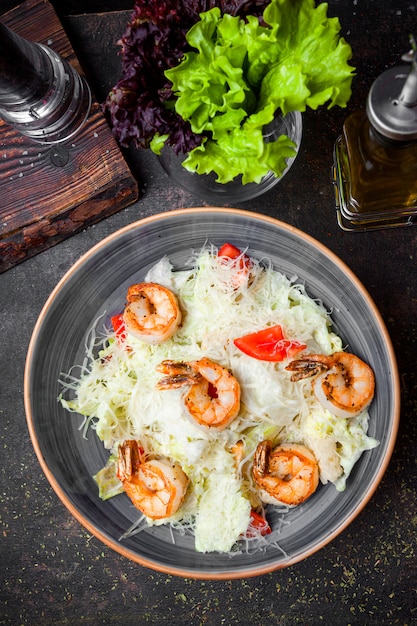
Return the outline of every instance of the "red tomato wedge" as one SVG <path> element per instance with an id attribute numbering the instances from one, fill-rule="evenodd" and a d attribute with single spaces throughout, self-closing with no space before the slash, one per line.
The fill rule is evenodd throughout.
<path id="1" fill-rule="evenodd" d="M 225 242 L 220 248 L 218 252 L 218 256 L 223 257 L 227 257 L 231 259 L 234 259 L 238 257 L 242 254 L 239 248 L 228 242 Z"/>
<path id="2" fill-rule="evenodd" d="M 223 264 L 230 260 L 233 261 L 232 265 L 237 271 L 232 279 L 232 286 L 237 289 L 243 285 L 248 280 L 251 269 L 253 265 L 251 258 L 247 255 L 243 254 L 239 248 L 228 242 L 225 242 L 220 248 L 218 252 L 218 256 L 223 259 Z"/>
<path id="3" fill-rule="evenodd" d="M 291 358 L 308 346 L 297 341 L 289 340 L 285 338 L 281 325 L 275 325 L 253 333 L 235 339 L 234 344 L 237 348 L 249 356 L 256 359 L 273 362 L 277 362 L 282 361 L 287 358 Z"/>
<path id="4" fill-rule="evenodd" d="M 226 241 L 220 248 L 218 252 L 218 256 L 227 258 L 232 260 L 239 259 L 239 267 L 242 269 L 249 269 L 252 265 L 251 258 L 247 255 L 242 253 L 240 249 L 232 244 Z"/>
<path id="5" fill-rule="evenodd" d="M 117 314 L 111 317 L 111 322 L 113 329 L 114 332 L 118 338 L 122 340 L 126 339 L 126 333 L 124 321 L 123 317 L 123 313 L 119 314 Z"/>
<path id="6" fill-rule="evenodd" d="M 250 523 L 246 531 L 244 536 L 248 538 L 252 538 L 256 537 L 260 535 L 264 536 L 271 533 L 272 530 L 267 520 L 253 510 L 252 509 Z"/>

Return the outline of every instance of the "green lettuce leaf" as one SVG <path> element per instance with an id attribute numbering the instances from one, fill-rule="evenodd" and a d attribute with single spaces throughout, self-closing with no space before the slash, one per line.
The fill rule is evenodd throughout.
<path id="1" fill-rule="evenodd" d="M 284 113 L 295 110 L 304 111 L 307 106 L 314 110 L 329 101 L 328 109 L 335 105 L 345 107 L 350 97 L 353 68 L 347 64 L 351 56 L 351 48 L 340 35 L 340 24 L 338 18 L 327 18 L 327 3 L 319 4 L 316 8 L 314 0 L 303 0 L 296 2 L 289 0 L 273 0 L 264 12 L 264 20 L 273 27 L 279 26 L 277 30 L 277 41 L 280 51 L 278 62 L 270 67 L 262 78 L 259 104 L 261 108 L 271 101 Z"/>
<path id="2" fill-rule="evenodd" d="M 242 176 L 242 183 L 258 182 L 271 171 L 276 172 L 283 172 L 286 168 L 286 159 L 295 155 L 294 143 L 286 135 L 281 135 L 276 141 L 264 144 L 262 127 L 255 127 L 249 120 L 231 132 L 225 133 L 216 141 L 208 140 L 190 152 L 182 164 L 187 170 L 201 174 L 208 174 L 215 170 L 217 177 L 217 181 L 223 183 L 229 182 L 238 176 Z"/>
<path id="3" fill-rule="evenodd" d="M 165 72 L 176 98 L 175 107 L 177 113 L 190 124 L 192 131 L 204 137 L 202 144 L 191 150 L 183 164 L 188 170 L 200 173 L 216 172 L 218 182 L 225 183 L 240 175 L 243 183 L 258 182 L 270 171 L 279 178 L 286 168 L 287 159 L 296 154 L 296 145 L 285 135 L 270 143 L 263 143 L 263 127 L 271 122 L 277 113 L 286 114 L 292 111 L 305 111 L 307 107 L 314 109 L 327 103 L 329 108 L 336 105 L 345 107 L 350 97 L 353 69 L 348 63 L 351 56 L 351 48 L 340 35 L 340 24 L 338 18 L 327 18 L 327 3 L 316 6 L 314 0 L 272 0 L 263 13 L 265 25 L 261 25 L 256 17 L 250 16 L 245 20 L 227 14 L 223 15 L 217 7 L 200 15 L 200 20 L 187 32 L 187 41 L 192 50 L 185 54 L 179 65 Z"/>
<path id="4" fill-rule="evenodd" d="M 165 72 L 172 85 L 172 89 L 177 97 L 175 108 L 177 113 L 185 120 L 189 121 L 193 132 L 200 133 L 211 131 L 214 139 L 225 132 L 239 127 L 242 121 L 256 105 L 256 97 L 249 85 L 245 81 L 243 68 L 247 53 L 244 32 L 244 21 L 226 14 L 222 17 L 217 7 L 201 15 L 201 20 L 187 32 L 187 42 L 199 52 L 188 52 L 179 66 Z"/>

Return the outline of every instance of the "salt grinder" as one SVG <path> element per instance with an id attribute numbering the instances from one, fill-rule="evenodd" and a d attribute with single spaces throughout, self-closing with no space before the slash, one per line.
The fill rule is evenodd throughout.
<path id="1" fill-rule="evenodd" d="M 410 38 L 412 50 L 401 58 L 410 65 L 394 67 L 381 74 L 372 85 L 366 103 L 366 111 L 355 112 L 346 119 L 341 136 L 336 141 L 334 153 L 333 181 L 335 190 L 338 221 L 341 228 L 348 231 L 377 229 L 417 223 L 417 48 L 414 38 Z"/>
<path id="2" fill-rule="evenodd" d="M 91 93 L 87 83 L 69 63 L 48 46 L 28 41 L 15 33 L 5 25 L 0 23 L 0 118 L 12 126 L 20 133 L 38 142 L 52 144 L 64 141 L 70 138 L 81 128 L 88 116 L 91 105 Z"/>

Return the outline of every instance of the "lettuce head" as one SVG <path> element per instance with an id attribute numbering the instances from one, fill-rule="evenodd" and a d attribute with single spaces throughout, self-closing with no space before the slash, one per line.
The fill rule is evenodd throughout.
<path id="1" fill-rule="evenodd" d="M 187 31 L 186 38 L 189 48 L 178 65 L 165 72 L 175 96 L 175 111 L 190 125 L 193 132 L 202 136 L 201 144 L 191 150 L 182 165 L 190 171 L 204 174 L 215 172 L 219 183 L 227 183 L 238 176 L 242 176 L 242 183 L 258 182 L 271 170 L 277 178 L 282 175 L 286 167 L 287 158 L 296 155 L 296 145 L 285 135 L 270 143 L 263 142 L 263 128 L 272 121 L 277 114 L 285 115 L 292 111 L 305 111 L 307 107 L 315 110 L 321 105 L 345 107 L 349 99 L 354 68 L 347 63 L 351 57 L 351 47 L 340 35 L 341 28 L 338 18 L 328 18 L 326 2 L 316 5 L 315 0 L 272 0 L 264 11 L 262 20 L 250 15 L 245 19 L 222 13 L 218 7 L 202 13 L 199 20 Z M 153 145 L 159 151 L 163 141 L 156 139 Z"/>

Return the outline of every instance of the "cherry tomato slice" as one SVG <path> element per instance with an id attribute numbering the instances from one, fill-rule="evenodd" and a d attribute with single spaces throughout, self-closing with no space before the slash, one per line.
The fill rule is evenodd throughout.
<path id="1" fill-rule="evenodd" d="M 225 242 L 220 248 L 218 252 L 218 256 L 223 259 L 224 264 L 225 262 L 232 261 L 232 266 L 238 270 L 232 278 L 232 286 L 237 289 L 247 281 L 251 269 L 253 265 L 251 258 L 247 255 L 242 253 L 240 249 L 228 242 Z"/>
<path id="2" fill-rule="evenodd" d="M 232 259 L 234 259 L 238 257 L 242 254 L 239 248 L 228 242 L 225 242 L 220 248 L 218 252 L 218 256 L 222 257 L 226 257 Z"/>
<path id="3" fill-rule="evenodd" d="M 269 524 L 266 519 L 259 514 L 252 510 L 250 523 L 245 533 L 245 537 L 249 538 L 253 538 L 259 536 L 259 535 L 264 536 L 270 534 L 272 530 Z"/>
<path id="4" fill-rule="evenodd" d="M 123 313 L 119 314 L 117 314 L 111 317 L 111 322 L 113 329 L 114 332 L 119 339 L 124 340 L 126 337 L 126 333 L 124 321 L 123 317 Z"/>
<path id="5" fill-rule="evenodd" d="M 235 339 L 234 343 L 236 347 L 249 356 L 256 359 L 273 362 L 278 362 L 290 357 L 294 357 L 298 353 L 306 348 L 306 344 L 291 340 L 286 340 L 281 325 L 275 325 L 253 333 Z"/>
<path id="6" fill-rule="evenodd" d="M 240 249 L 234 245 L 226 241 L 220 248 L 218 252 L 218 256 L 227 258 L 232 260 L 239 259 L 239 268 L 248 270 L 252 265 L 251 258 L 247 255 L 242 253 Z"/>

